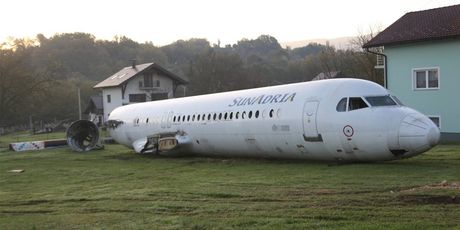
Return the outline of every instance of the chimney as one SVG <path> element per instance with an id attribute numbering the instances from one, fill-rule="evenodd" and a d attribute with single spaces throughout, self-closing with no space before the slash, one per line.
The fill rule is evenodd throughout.
<path id="1" fill-rule="evenodd" d="M 132 68 L 135 69 L 136 67 L 136 59 L 132 59 Z"/>

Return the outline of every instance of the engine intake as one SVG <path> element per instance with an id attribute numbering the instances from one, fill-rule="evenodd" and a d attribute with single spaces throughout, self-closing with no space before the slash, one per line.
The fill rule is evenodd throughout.
<path id="1" fill-rule="evenodd" d="M 75 151 L 82 152 L 86 152 L 98 147 L 99 137 L 99 131 L 97 126 L 93 122 L 86 120 L 79 120 L 72 123 L 66 131 L 67 141 L 68 146 Z"/>

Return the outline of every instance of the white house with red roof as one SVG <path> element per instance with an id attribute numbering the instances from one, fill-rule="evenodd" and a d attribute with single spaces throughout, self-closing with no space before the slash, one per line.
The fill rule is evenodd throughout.
<path id="1" fill-rule="evenodd" d="M 166 99 L 175 97 L 174 93 L 179 85 L 183 85 L 188 84 L 188 81 L 169 71 L 155 63 L 146 63 L 137 65 L 134 61 L 131 66 L 126 67 L 94 86 L 93 88 L 102 90 L 103 112 L 103 118 L 105 122 L 113 109 L 128 104 Z"/>

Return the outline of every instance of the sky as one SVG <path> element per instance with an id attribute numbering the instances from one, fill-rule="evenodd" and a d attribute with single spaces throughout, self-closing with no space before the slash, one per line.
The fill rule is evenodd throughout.
<path id="1" fill-rule="evenodd" d="M 33 0 L 5 0 L 0 2 L 0 43 L 10 38 L 33 38 L 40 33 L 48 37 L 61 33 L 83 32 L 95 35 L 97 39 L 112 40 L 115 35 L 123 35 L 141 43 L 149 41 L 156 45 L 161 46 L 169 44 L 180 39 L 205 38 L 212 44 L 221 42 L 221 45 L 232 44 L 243 38 L 253 39 L 264 33 L 273 36 L 280 42 L 286 42 L 324 38 L 329 39 L 364 34 L 370 29 L 384 29 L 406 13 L 445 6 L 460 4 L 459 0 L 315 0 L 171 0 Z"/>

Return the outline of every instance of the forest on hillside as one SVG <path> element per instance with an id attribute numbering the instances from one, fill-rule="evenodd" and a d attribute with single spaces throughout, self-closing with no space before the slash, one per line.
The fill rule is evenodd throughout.
<path id="1" fill-rule="evenodd" d="M 321 72 L 341 71 L 348 76 L 370 80 L 382 84 L 384 74 L 375 69 L 375 56 L 362 50 L 361 45 L 368 40 L 368 36 L 358 36 L 350 42 L 356 47 L 346 50 L 339 50 L 332 47 L 314 43 L 296 49 L 283 48 L 275 38 L 269 35 L 262 35 L 255 39 L 243 39 L 232 45 L 211 44 L 205 39 L 180 40 L 165 46 L 159 47 L 150 42 L 139 43 L 125 36 L 118 36 L 110 40 L 98 40 L 93 35 L 85 33 L 64 33 L 49 37 L 39 34 L 33 39 L 13 39 L 0 45 L 0 127 L 26 123 L 31 115 L 36 120 L 48 121 L 68 119 L 74 120 L 78 119 L 77 88 L 81 88 L 83 109 L 91 96 L 100 93 L 92 88 L 95 84 L 130 64 L 133 59 L 138 63 L 154 62 L 190 81 L 189 86 L 176 95 L 184 96 L 182 92 L 186 92 L 186 96 L 296 82 L 309 81 Z"/>

